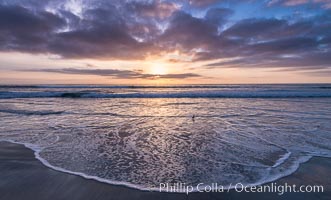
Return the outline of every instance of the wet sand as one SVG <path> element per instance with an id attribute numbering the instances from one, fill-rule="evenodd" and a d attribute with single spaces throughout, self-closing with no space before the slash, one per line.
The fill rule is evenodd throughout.
<path id="1" fill-rule="evenodd" d="M 277 200 L 285 199 L 291 200 L 295 199 L 306 200 L 310 200 L 331 199 L 331 159 L 327 158 L 314 157 L 309 162 L 302 164 L 296 172 L 275 182 L 278 185 L 290 184 L 303 185 L 324 185 L 324 193 L 286 193 L 282 195 L 275 193 L 251 193 L 237 192 L 232 190 L 228 193 L 190 193 L 189 195 L 172 193 L 165 193 L 142 191 L 125 187 L 106 184 L 76 176 L 56 171 L 45 166 L 38 160 L 34 156 L 34 152 L 24 146 L 7 142 L 0 142 L 0 200 L 114 200 L 124 200 L 141 199 L 146 200 L 169 199 L 181 200 L 214 199 L 227 199 L 231 200 L 244 199 L 273 199 Z"/>

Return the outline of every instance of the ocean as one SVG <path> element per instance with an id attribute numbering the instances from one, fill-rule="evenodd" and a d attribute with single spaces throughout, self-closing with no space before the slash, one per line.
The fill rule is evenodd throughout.
<path id="1" fill-rule="evenodd" d="M 36 157 L 47 166 L 57 170 L 112 184 L 123 185 L 144 190 L 158 190 L 160 183 L 183 183 L 187 185 L 208 184 L 215 183 L 227 187 L 239 182 L 245 185 L 257 185 L 275 180 L 293 173 L 301 163 L 308 161 L 313 156 L 331 157 L 331 84 L 283 84 L 281 85 L 189 85 L 167 86 L 120 86 L 98 85 L 62 85 L 0 86 L 0 140 L 24 144 L 35 151 Z"/>

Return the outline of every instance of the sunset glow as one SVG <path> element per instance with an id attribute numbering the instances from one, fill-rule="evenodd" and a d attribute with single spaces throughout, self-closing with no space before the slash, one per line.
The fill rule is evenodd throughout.
<path id="1" fill-rule="evenodd" d="M 165 66 L 163 64 L 159 63 L 160 64 L 156 64 L 151 67 L 151 74 L 160 75 L 162 75 L 167 74 L 167 70 Z"/>
<path id="2" fill-rule="evenodd" d="M 0 58 L 0 84 L 54 84 L 94 84 L 201 84 L 244 83 L 326 83 L 331 81 L 330 42 L 330 6 L 328 1 L 222 1 L 215 0 L 207 1 L 158 0 L 98 1 L 45 1 L 41 2 L 16 0 L 18 1 L 0 1 L 0 25 L 1 29 Z"/>
<path id="3" fill-rule="evenodd" d="M 301 199 L 318 200 L 331 198 L 331 114 L 331 0 L 0 0 L 0 199 L 13 200 L 111 200 L 136 200 L 229 199 L 233 200 L 252 199 L 293 200 Z"/>

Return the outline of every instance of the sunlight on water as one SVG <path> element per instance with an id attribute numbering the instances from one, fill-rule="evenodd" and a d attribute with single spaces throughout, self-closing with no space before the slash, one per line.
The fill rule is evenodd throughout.
<path id="1" fill-rule="evenodd" d="M 190 184 L 219 182 L 224 185 L 236 182 L 251 184 L 272 180 L 293 172 L 301 161 L 312 155 L 331 156 L 331 103 L 330 98 L 247 99 L 237 98 L 145 98 L 83 99 L 61 98 L 29 98 L 27 99 L 0 99 L 0 139 L 8 139 L 16 141 L 35 144 L 43 148 L 40 155 L 52 165 L 76 172 L 80 172 L 113 181 L 120 181 L 136 185 L 142 188 L 156 188 L 162 182 L 183 182 Z M 193 115 L 197 116 L 192 120 Z"/>

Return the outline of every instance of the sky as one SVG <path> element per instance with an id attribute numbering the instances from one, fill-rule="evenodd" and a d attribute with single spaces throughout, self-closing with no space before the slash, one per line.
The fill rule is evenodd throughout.
<path id="1" fill-rule="evenodd" d="M 145 84 L 228 84 L 251 83 L 331 83 L 331 0 L 176 0 L 10 0 L 0 0 L 0 84 L 128 84 L 132 85 Z"/>

